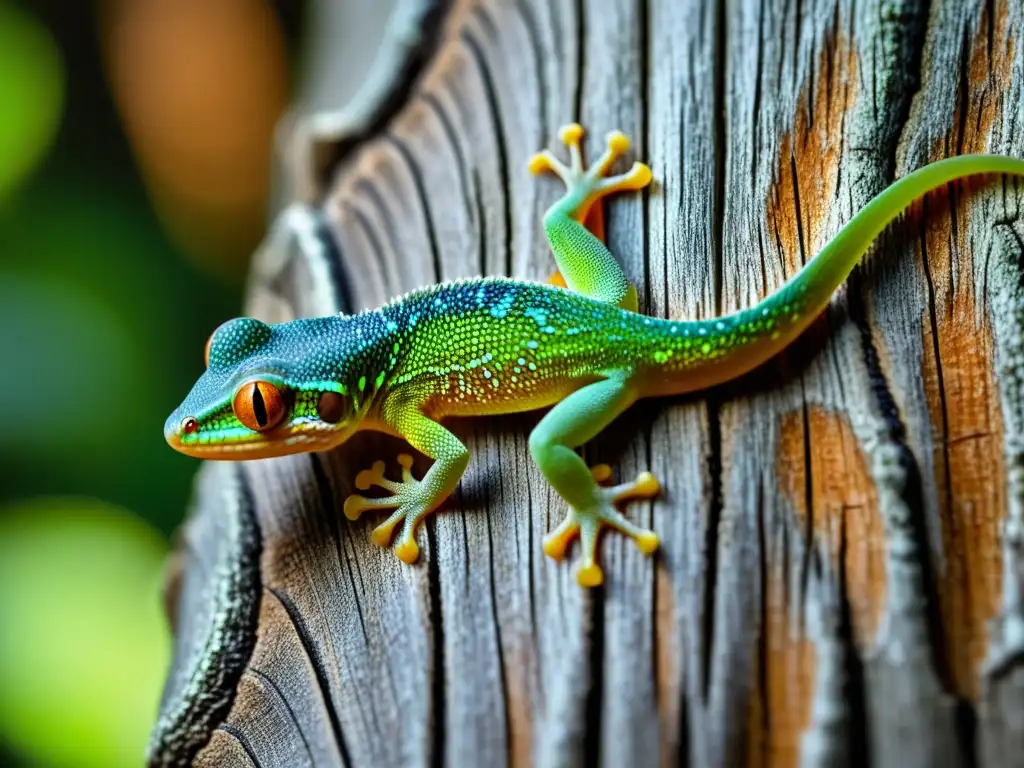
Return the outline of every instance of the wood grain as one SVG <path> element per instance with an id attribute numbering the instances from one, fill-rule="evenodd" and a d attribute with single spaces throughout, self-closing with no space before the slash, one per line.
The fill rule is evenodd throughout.
<path id="1" fill-rule="evenodd" d="M 348 523 L 339 512 L 356 473 L 378 457 L 392 464 L 402 442 L 366 434 L 328 455 L 245 463 L 239 473 L 261 535 L 258 626 L 230 708 L 196 758 L 201 765 L 753 765 L 1024 765 L 1024 243 L 1019 182 L 985 178 L 934 194 L 894 225 L 809 332 L 786 354 L 737 382 L 700 396 L 639 404 L 584 450 L 589 460 L 610 462 L 621 478 L 649 468 L 664 481 L 660 499 L 630 505 L 629 516 L 660 531 L 664 548 L 653 561 L 616 536 L 602 543 L 607 585 L 581 592 L 568 566 L 541 556 L 540 541 L 564 509 L 528 458 L 526 440 L 538 414 L 454 422 L 475 457 L 454 498 L 424 526 L 421 561 L 409 567 L 367 541 L 374 520 Z M 634 0 L 454 0 L 445 5 L 426 61 L 387 122 L 345 148 L 320 199 L 287 213 L 255 260 L 247 313 L 273 320 L 370 308 L 419 285 L 482 273 L 545 280 L 553 271 L 539 217 L 560 192 L 555 182 L 529 177 L 525 161 L 571 119 L 587 125 L 591 152 L 612 127 L 626 131 L 657 180 L 645 194 L 615 199 L 605 210 L 607 242 L 639 289 L 641 310 L 660 317 L 699 318 L 748 306 L 783 283 L 889 181 L 941 156 L 991 150 L 1024 157 L 1024 10 L 1013 0 L 766 1 Z"/>

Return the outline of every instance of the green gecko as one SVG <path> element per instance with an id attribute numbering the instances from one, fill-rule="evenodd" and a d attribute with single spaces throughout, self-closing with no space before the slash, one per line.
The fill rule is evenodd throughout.
<path id="1" fill-rule="evenodd" d="M 640 398 L 678 394 L 715 386 L 755 368 L 789 345 L 819 314 L 880 232 L 917 198 L 962 176 L 985 173 L 1024 174 L 1023 161 L 995 155 L 968 155 L 941 160 L 907 175 L 876 196 L 798 273 L 754 307 L 705 321 L 662 320 L 637 314 L 637 293 L 606 246 L 583 225 L 591 206 L 612 192 L 643 189 L 652 178 L 648 166 L 636 162 L 626 174 L 606 176 L 614 161 L 629 149 L 629 140 L 620 132 L 609 133 L 605 154 L 587 170 L 579 147 L 583 129 L 575 123 L 559 131 L 572 159 L 567 167 L 546 150 L 530 159 L 531 172 L 552 171 L 564 181 L 567 191 L 544 215 L 544 228 L 566 287 L 504 278 L 476 278 L 422 288 L 371 311 L 268 325 L 254 318 L 235 318 L 216 329 L 207 345 L 207 369 L 165 425 L 165 439 L 178 451 L 200 458 L 241 460 L 331 449 L 363 429 L 398 435 L 434 462 L 421 480 L 413 478 L 411 456 L 401 454 L 402 481 L 387 480 L 381 460 L 356 475 L 356 489 L 382 488 L 388 494 L 378 499 L 351 494 L 344 503 L 344 515 L 353 520 L 366 510 L 395 510 L 370 535 L 374 544 L 389 546 L 399 523 L 403 524 L 394 550 L 408 564 L 419 557 L 417 525 L 453 492 L 469 463 L 469 450 L 441 422 L 447 417 L 513 413 L 553 406 L 530 434 L 529 451 L 545 478 L 569 507 L 563 521 L 543 539 L 544 553 L 560 560 L 577 533 L 583 545 L 576 580 L 588 588 L 604 581 L 595 556 L 599 531 L 607 526 L 632 538 L 644 554 L 652 554 L 660 544 L 655 533 L 631 523 L 615 506 L 620 500 L 657 496 L 660 483 L 647 471 L 629 483 L 605 487 L 611 470 L 606 465 L 590 468 L 576 451 Z"/>

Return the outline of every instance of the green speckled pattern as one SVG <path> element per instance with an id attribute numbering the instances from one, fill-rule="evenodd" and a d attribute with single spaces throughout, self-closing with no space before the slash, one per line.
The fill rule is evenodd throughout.
<path id="1" fill-rule="evenodd" d="M 293 418 L 316 420 L 316 400 L 325 389 L 348 394 L 353 412 L 361 409 L 387 389 L 406 388 L 425 396 L 428 411 L 436 415 L 499 413 L 530 409 L 556 402 L 581 384 L 612 371 L 634 370 L 678 381 L 677 389 L 686 390 L 685 373 L 694 367 L 717 359 L 759 337 L 777 333 L 778 318 L 794 312 L 794 305 L 761 305 L 757 310 L 707 322 L 664 321 L 633 313 L 561 288 L 509 279 L 489 278 L 450 283 L 415 292 L 382 308 L 354 316 L 296 320 L 273 327 L 245 317 L 223 325 L 213 337 L 210 368 L 167 425 L 172 428 L 187 415 L 200 419 L 200 431 L 188 439 L 228 439 L 235 429 L 240 436 L 248 432 L 235 421 L 230 402 L 231 393 L 244 381 L 255 377 L 281 381 L 294 395 Z"/>

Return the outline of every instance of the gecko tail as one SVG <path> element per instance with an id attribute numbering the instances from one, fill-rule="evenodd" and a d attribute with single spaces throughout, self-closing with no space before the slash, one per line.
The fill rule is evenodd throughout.
<path id="1" fill-rule="evenodd" d="M 1024 161 L 1005 156 L 980 154 L 953 157 L 930 164 L 896 181 L 868 202 L 819 253 L 781 287 L 754 306 L 715 320 L 694 323 L 692 333 L 704 334 L 699 348 L 703 355 L 690 361 L 684 354 L 679 376 L 663 387 L 665 391 L 686 391 L 723 382 L 757 367 L 785 348 L 805 330 L 828 304 L 833 294 L 845 280 L 880 233 L 918 198 L 959 178 L 982 174 L 1004 174 L 1024 176 Z M 660 363 L 656 353 L 667 345 L 659 339 L 652 347 L 653 363 Z M 665 330 L 670 335 L 676 332 L 669 322 Z"/>
<path id="2" fill-rule="evenodd" d="M 869 201 L 839 232 L 825 247 L 779 290 L 778 294 L 783 301 L 802 304 L 812 316 L 825 307 L 833 293 L 847 278 L 876 238 L 916 200 L 937 189 L 960 178 L 984 174 L 1004 174 L 1024 176 L 1024 161 L 1001 155 L 974 154 L 953 157 L 937 161 L 921 168 L 896 181 Z"/>

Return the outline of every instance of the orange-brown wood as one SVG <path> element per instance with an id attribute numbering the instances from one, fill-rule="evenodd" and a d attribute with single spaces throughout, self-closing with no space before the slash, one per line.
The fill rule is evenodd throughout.
<path id="1" fill-rule="evenodd" d="M 785 264 L 787 276 L 794 273 L 816 253 L 817 247 L 826 242 L 831 233 L 823 230 L 828 225 L 830 209 L 834 206 L 843 141 L 844 117 L 856 98 L 857 58 L 843 38 L 838 38 L 833 49 L 820 57 L 813 91 L 805 96 L 796 115 L 792 132 L 783 138 L 780 145 L 778 179 L 766 204 L 768 234 Z"/>
<path id="2" fill-rule="evenodd" d="M 516 670 L 525 670 L 529 668 L 529 654 L 527 648 L 513 648 L 507 663 L 507 674 L 505 687 L 508 724 L 509 764 L 514 768 L 532 766 L 533 742 L 534 732 L 531 714 L 534 704 L 530 695 L 528 678 L 525 673 L 517 674 Z"/>
<path id="3" fill-rule="evenodd" d="M 683 660 L 680 654 L 675 618 L 678 609 L 673 598 L 672 584 L 665 568 L 659 568 L 656 574 L 656 587 L 658 595 L 655 618 L 655 634 L 656 694 L 659 710 L 665 714 L 660 731 L 660 742 L 662 750 L 661 765 L 665 768 L 675 765 L 672 760 L 675 745 L 679 743 L 680 701 L 674 694 L 674 682 L 679 679 Z"/>
<path id="4" fill-rule="evenodd" d="M 922 240 L 932 301 L 923 323 L 923 376 L 934 437 L 932 456 L 942 523 L 942 556 L 936 567 L 943 630 L 944 672 L 952 692 L 975 700 L 979 692 L 979 666 L 988 649 L 987 624 L 997 613 L 1002 600 L 1002 557 L 999 532 L 1006 510 L 1006 478 L 1003 457 L 1003 426 L 994 365 L 994 343 L 987 313 L 976 290 L 982 241 L 971 237 L 970 221 L 963 205 L 957 205 L 955 221 L 950 211 L 956 200 L 976 197 L 982 187 L 991 186 L 991 179 L 969 179 L 927 199 Z M 972 40 L 966 94 L 970 106 L 959 137 L 961 148 L 948 147 L 948 153 L 984 152 L 992 124 L 1000 115 L 998 89 L 1009 80 L 1014 44 L 998 45 L 1006 37 L 1007 9 L 1004 2 L 997 7 L 993 23 L 994 43 L 989 45 L 987 8 L 980 19 L 979 34 Z"/>
<path id="5" fill-rule="evenodd" d="M 960 153 L 989 152 L 986 140 L 994 123 L 1000 116 L 1001 92 L 1012 80 L 1012 68 L 1017 42 L 1016 37 L 1007 34 L 1009 2 L 1017 0 L 1003 0 L 993 4 L 994 15 L 990 20 L 990 6 L 983 7 L 976 35 L 971 42 L 969 63 L 967 69 L 967 118 L 963 124 Z"/>
<path id="6" fill-rule="evenodd" d="M 810 526 L 811 540 L 828 554 L 829 571 L 841 573 L 855 640 L 861 648 L 872 647 L 885 604 L 886 585 L 884 525 L 879 513 L 877 494 L 862 450 L 846 419 L 839 414 L 813 408 L 808 411 L 806 424 L 802 413 L 789 414 L 783 421 L 780 439 L 778 469 L 784 491 L 805 530 Z M 811 446 L 810 456 L 806 455 L 805 446 Z M 809 494 L 807 468 L 810 472 Z"/>
<path id="7" fill-rule="evenodd" d="M 816 669 L 816 656 L 813 641 L 805 634 L 803 622 L 795 618 L 787 591 L 784 569 L 777 568 L 769 574 L 765 588 L 766 611 L 763 640 L 754 660 L 755 679 L 750 711 L 750 723 L 747 765 L 751 767 L 768 766 L 783 768 L 799 765 L 801 737 L 810 722 Z"/>
<path id="8" fill-rule="evenodd" d="M 923 379 L 934 433 L 933 458 L 942 527 L 943 558 L 936 564 L 947 670 L 954 693 L 975 698 L 978 692 L 978 665 L 987 650 L 986 623 L 996 614 L 1001 601 L 1001 556 L 998 530 L 1006 509 L 1005 480 L 1002 451 L 1002 423 L 993 365 L 993 342 L 988 321 L 978 314 L 972 274 L 975 255 L 965 235 L 966 219 L 958 216 L 958 232 L 953 234 L 946 197 L 935 198 L 924 226 L 930 281 L 933 292 L 934 316 L 923 323 Z M 950 280 L 950 263 L 955 271 Z"/>
<path id="9" fill-rule="evenodd" d="M 854 607 L 858 636 L 873 634 L 885 595 L 881 528 L 871 483 L 855 438 L 840 417 L 815 410 L 810 411 L 810 456 L 805 453 L 804 421 L 799 411 L 783 420 L 777 466 L 781 485 L 804 527 L 812 524 L 814 546 L 824 545 L 837 572 L 844 573 Z M 797 112 L 791 133 L 781 139 L 778 178 L 766 203 L 768 244 L 783 262 L 786 278 L 799 270 L 828 238 L 829 214 L 836 195 L 845 115 L 855 98 L 856 56 L 841 37 L 820 56 L 816 79 Z M 751 699 L 748 765 L 798 766 L 801 737 L 810 721 L 816 664 L 814 646 L 791 611 L 782 564 L 769 562 L 764 635 L 755 660 L 755 690 Z M 854 535 L 863 549 L 853 569 L 845 558 L 844 541 Z M 805 491 L 810 467 L 810 499 Z"/>

